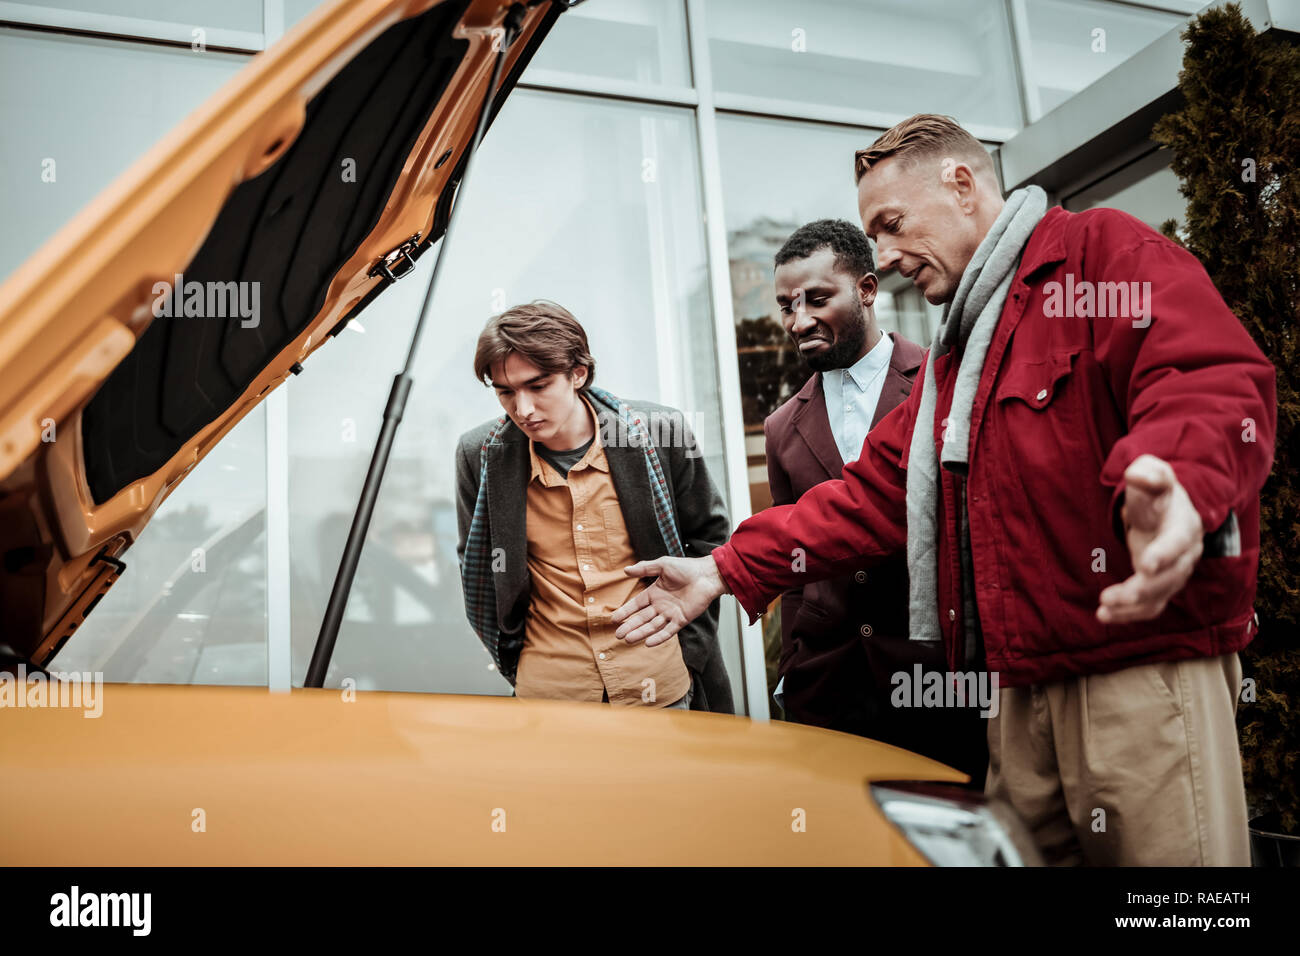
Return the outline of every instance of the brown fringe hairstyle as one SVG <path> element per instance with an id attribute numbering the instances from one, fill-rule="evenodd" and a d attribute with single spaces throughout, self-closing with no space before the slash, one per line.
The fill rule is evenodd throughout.
<path id="1" fill-rule="evenodd" d="M 986 173 L 997 183 L 997 176 L 990 156 L 981 144 L 951 117 L 934 114 L 917 114 L 901 122 L 883 134 L 870 146 L 855 152 L 855 183 L 859 183 L 864 175 L 875 165 L 892 156 L 906 156 L 910 159 L 937 156 L 951 157 L 968 164 L 977 174 Z"/>
<path id="2" fill-rule="evenodd" d="M 474 372 L 476 379 L 491 387 L 491 368 L 516 353 L 547 374 L 567 373 L 579 366 L 585 366 L 589 372 L 582 391 L 594 382 L 595 362 L 590 353 L 585 329 L 569 311 L 556 303 L 546 300 L 536 300 L 530 303 L 515 306 L 498 315 L 491 317 L 479 337 L 474 358 Z"/>

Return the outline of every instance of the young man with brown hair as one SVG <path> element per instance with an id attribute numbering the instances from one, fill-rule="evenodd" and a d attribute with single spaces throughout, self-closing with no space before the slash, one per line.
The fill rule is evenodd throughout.
<path id="1" fill-rule="evenodd" d="M 1277 414 L 1274 370 L 1192 255 L 1132 217 L 1113 209 L 1052 210 L 1035 185 L 1003 196 L 986 150 L 951 118 L 921 114 L 901 123 L 855 157 L 860 216 L 883 269 L 896 268 L 945 311 L 916 388 L 867 438 L 858 460 L 790 506 L 769 509 L 741 524 L 726 545 L 704 559 L 643 562 L 628 573 L 661 577 L 613 616 L 624 639 L 657 643 L 722 593 L 733 593 L 752 615 L 784 588 L 905 551 L 908 560 L 911 637 L 943 640 L 952 674 L 998 677 L 988 715 L 988 793 L 1006 799 L 1027 823 L 1048 862 L 1133 865 L 1249 865 L 1247 817 L 1235 718 L 1242 673 L 1237 653 L 1253 639 L 1261 488 L 1270 470 Z M 794 548 L 807 555 L 801 574 L 790 567 Z"/>
<path id="2" fill-rule="evenodd" d="M 622 573 L 627 565 L 663 553 L 701 557 L 725 541 L 731 523 L 682 414 L 661 404 L 624 401 L 593 385 L 595 366 L 584 329 L 569 311 L 554 303 L 539 301 L 514 307 L 489 320 L 477 343 L 473 374 L 494 389 L 506 414 L 462 435 L 457 452 L 458 551 L 468 619 L 517 696 L 733 712 L 731 689 L 717 641 L 718 602 L 667 643 L 631 647 L 616 639 L 610 613 L 646 586 Z"/>

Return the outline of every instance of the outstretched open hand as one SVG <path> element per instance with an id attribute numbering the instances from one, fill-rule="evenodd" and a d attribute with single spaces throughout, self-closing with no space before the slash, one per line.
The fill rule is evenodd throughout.
<path id="1" fill-rule="evenodd" d="M 624 569 L 627 575 L 640 578 L 657 575 L 656 581 L 613 612 L 610 620 L 617 625 L 616 636 L 630 644 L 644 640 L 649 647 L 666 641 L 706 610 L 715 599 L 726 592 L 726 587 L 712 557 L 690 558 L 666 556 L 652 561 L 643 561 Z"/>

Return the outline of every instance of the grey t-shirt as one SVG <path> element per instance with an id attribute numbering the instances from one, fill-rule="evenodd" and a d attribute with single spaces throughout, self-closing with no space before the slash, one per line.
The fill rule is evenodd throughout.
<path id="1" fill-rule="evenodd" d="M 567 475 L 570 469 L 580 461 L 590 448 L 594 440 L 594 436 L 578 448 L 565 451 L 554 451 L 539 443 L 536 449 L 539 455 L 553 467 L 563 477 L 567 479 Z"/>

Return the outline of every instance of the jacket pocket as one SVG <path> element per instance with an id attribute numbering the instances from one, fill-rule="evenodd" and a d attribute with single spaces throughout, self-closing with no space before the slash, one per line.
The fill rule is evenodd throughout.
<path id="1" fill-rule="evenodd" d="M 1053 353 L 1043 362 L 1021 362 L 1009 367 L 997 389 L 996 397 L 999 403 L 1013 399 L 1019 400 L 1034 411 L 1043 411 L 1053 404 L 1061 389 L 1062 382 L 1071 372 L 1078 349 L 1072 351 Z"/>
<path id="2" fill-rule="evenodd" d="M 792 641 L 801 641 L 810 649 L 823 649 L 833 642 L 835 623 L 825 611 L 817 605 L 809 601 L 805 597 L 794 619 L 791 635 Z"/>

